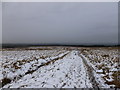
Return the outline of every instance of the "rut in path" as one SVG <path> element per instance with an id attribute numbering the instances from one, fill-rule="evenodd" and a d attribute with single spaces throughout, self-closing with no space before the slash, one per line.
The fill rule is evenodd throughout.
<path id="1" fill-rule="evenodd" d="M 90 66 L 88 65 L 86 60 L 85 59 L 80 53 L 79 51 L 78 55 L 82 58 L 82 60 L 86 67 L 90 80 L 92 84 L 93 88 L 95 88 L 99 89 L 99 85 L 94 76 L 93 70 L 95 70 Z"/>
<path id="2" fill-rule="evenodd" d="M 54 58 L 53 60 L 49 61 L 48 62 L 41 65 L 37 66 L 37 68 L 33 70 L 29 70 L 23 75 L 19 75 L 13 78 L 15 79 L 12 80 L 8 78 L 3 78 L 2 81 L 2 85 L 0 87 L 1 88 L 10 83 L 16 81 L 20 80 L 20 79 L 26 75 L 34 73 L 36 71 L 43 66 L 46 66 L 50 64 L 55 62 L 56 61 L 61 59 L 65 57 L 69 52 L 65 54 L 60 57 Z"/>

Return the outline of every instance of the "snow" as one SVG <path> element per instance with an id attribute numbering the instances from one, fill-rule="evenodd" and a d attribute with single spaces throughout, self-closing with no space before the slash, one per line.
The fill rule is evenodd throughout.
<path id="1" fill-rule="evenodd" d="M 103 72 L 102 68 L 101 70 L 96 70 L 96 72 L 101 73 Z"/>
<path id="2" fill-rule="evenodd" d="M 113 51 L 107 52 L 106 51 L 98 50 L 85 51 L 85 53 L 80 52 L 80 50 L 73 48 L 72 50 L 62 49 L 61 48 L 53 49 L 49 47 L 50 50 L 36 50 L 39 49 L 43 49 L 38 47 L 34 50 L 31 48 L 32 50 L 22 50 L 14 51 L 16 50 L 11 51 L 7 50 L 3 51 L 3 54 L 0 58 L 1 65 L 0 66 L 0 74 L 0 81 L 5 78 L 7 78 L 11 79 L 11 82 L 3 86 L 3 88 L 92 88 L 96 85 L 93 85 L 94 83 L 98 86 L 96 87 L 105 88 L 110 88 L 110 86 L 116 86 L 114 85 L 109 85 L 105 83 L 106 80 L 109 81 L 109 82 L 114 80 L 114 78 L 112 76 L 113 72 L 115 72 L 119 70 L 116 68 L 115 67 L 119 65 L 114 61 L 115 62 L 113 66 L 113 60 L 111 59 L 116 59 L 117 61 L 117 56 L 113 53 L 117 54 Z M 105 68 L 108 67 L 110 72 L 108 72 L 102 73 L 105 71 L 102 69 Z M 94 78 L 96 82 L 92 82 L 91 79 L 91 77 L 96 77 Z M 108 55 L 111 56 L 108 58 L 107 56 L 105 59 L 104 55 Z M 97 66 L 100 66 L 104 64 L 102 67 L 103 68 L 98 68 Z M 89 67 L 93 69 L 90 72 L 91 69 L 88 69 Z M 109 78 L 107 78 L 106 77 L 108 74 Z M 103 78 L 104 77 L 105 77 L 105 79 Z M 97 57 L 97 61 L 96 59 Z"/>
<path id="3" fill-rule="evenodd" d="M 35 60 L 38 59 L 33 57 L 39 57 L 39 58 L 43 55 L 51 56 L 51 57 L 55 58 L 60 57 L 56 55 L 63 54 L 61 55 L 68 53 L 68 51 L 64 52 L 66 51 L 62 50 L 58 52 L 56 51 L 58 50 L 53 50 L 45 51 L 47 50 L 41 51 L 39 51 L 35 50 L 37 51 L 31 50 L 32 51 L 27 50 L 29 51 L 3 51 L 3 56 L 2 54 L 1 60 L 2 60 L 3 57 L 3 61 L 1 61 L 3 63 L 1 63 L 2 65 L 0 71 L 3 72 L 4 76 L 3 78 L 1 73 L 0 76 L 1 74 L 1 78 L 0 80 L 5 77 L 12 79 L 17 76 L 22 75 L 23 75 L 27 72 L 29 71 L 27 70 L 33 70 L 37 68 L 39 66 L 47 62 L 48 61 L 53 60 L 49 58 L 47 60 L 45 59 L 41 59 Z M 20 67 L 16 69 L 15 66 Z M 21 63 L 22 63 L 22 65 L 18 65 Z"/>
<path id="4" fill-rule="evenodd" d="M 23 87 L 28 88 L 35 88 L 33 87 L 42 88 L 76 88 L 74 87 L 79 88 L 91 88 L 92 86 L 92 84 L 91 84 L 86 70 L 84 65 L 82 61 L 82 58 L 77 55 L 77 51 L 73 51 L 70 53 L 62 59 L 58 60 L 52 64 L 45 66 L 44 66 L 40 68 L 36 71 L 34 73 L 25 75 L 25 76 L 16 82 L 14 82 L 3 87 L 4 88 L 9 88 L 7 87 L 14 88 L 19 88 Z M 60 57 L 63 55 L 59 55 Z"/>
<path id="5" fill-rule="evenodd" d="M 103 78 L 100 77 L 104 76 L 97 73 L 99 71 L 103 71 L 101 70 L 97 70 L 93 64 L 91 63 L 90 62 L 85 56 L 81 54 L 82 58 L 83 56 L 85 61 L 86 59 L 87 64 L 95 70 L 93 70 L 93 74 L 95 78 L 95 79 L 97 82 L 98 84 L 99 82 L 99 87 L 104 88 L 105 87 L 106 88 L 110 88 L 106 83 L 105 85 L 105 80 L 104 82 Z"/>

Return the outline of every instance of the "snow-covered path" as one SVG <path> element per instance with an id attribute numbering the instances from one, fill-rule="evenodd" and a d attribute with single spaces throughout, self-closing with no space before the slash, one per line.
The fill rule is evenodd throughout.
<path id="1" fill-rule="evenodd" d="M 91 88 L 92 86 L 91 82 L 90 82 L 88 73 L 86 67 L 83 62 L 81 57 L 79 56 L 77 51 L 70 51 L 72 52 L 67 55 L 62 59 L 60 59 L 56 61 L 55 62 L 45 66 L 41 67 L 37 70 L 31 74 L 28 74 L 23 77 L 17 81 L 15 82 L 11 82 L 11 83 L 4 86 L 3 88 L 9 88 L 7 87 L 14 88 L 23 88 L 21 87 L 26 88 Z"/>

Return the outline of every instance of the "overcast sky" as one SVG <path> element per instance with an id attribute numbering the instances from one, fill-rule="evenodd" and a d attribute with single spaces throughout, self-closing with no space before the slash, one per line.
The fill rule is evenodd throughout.
<path id="1" fill-rule="evenodd" d="M 2 37 L 3 43 L 30 43 L 37 44 L 35 43 L 44 44 L 50 44 L 48 43 L 55 44 L 117 44 L 118 42 L 118 8 L 117 3 L 109 2 L 100 3 L 90 2 L 82 3 L 84 2 L 77 2 L 75 3 L 71 2 L 64 3 L 66 2 L 56 2 L 58 3 L 52 2 L 24 2 L 7 2 L 2 4 L 2 5 L 3 16 L 2 25 L 3 36 Z"/>

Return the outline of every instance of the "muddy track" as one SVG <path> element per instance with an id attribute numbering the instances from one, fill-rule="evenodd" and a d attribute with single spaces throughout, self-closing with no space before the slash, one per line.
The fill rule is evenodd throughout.
<path id="1" fill-rule="evenodd" d="M 62 59 L 67 55 L 71 52 L 69 52 L 65 54 L 60 57 L 58 57 L 52 60 L 47 62 L 48 63 L 41 64 L 43 65 L 37 66 L 38 67 L 34 70 L 28 70 L 24 75 L 20 75 L 13 78 L 15 79 L 12 80 L 8 78 L 6 78 L 2 79 L 2 86 L 0 86 L 0 88 L 1 88 L 10 83 L 14 81 L 17 81 L 26 75 L 31 74 L 36 71 L 43 66 L 45 66 L 55 62 L 56 61 Z"/>
<path id="2" fill-rule="evenodd" d="M 93 71 L 94 69 L 90 66 L 88 65 L 86 60 L 85 59 L 80 53 L 79 51 L 78 55 L 82 58 L 83 62 L 86 67 L 90 80 L 92 84 L 93 88 L 96 88 L 94 89 L 96 90 L 96 89 L 99 90 L 101 89 L 97 86 L 99 85 L 95 79 Z"/>

